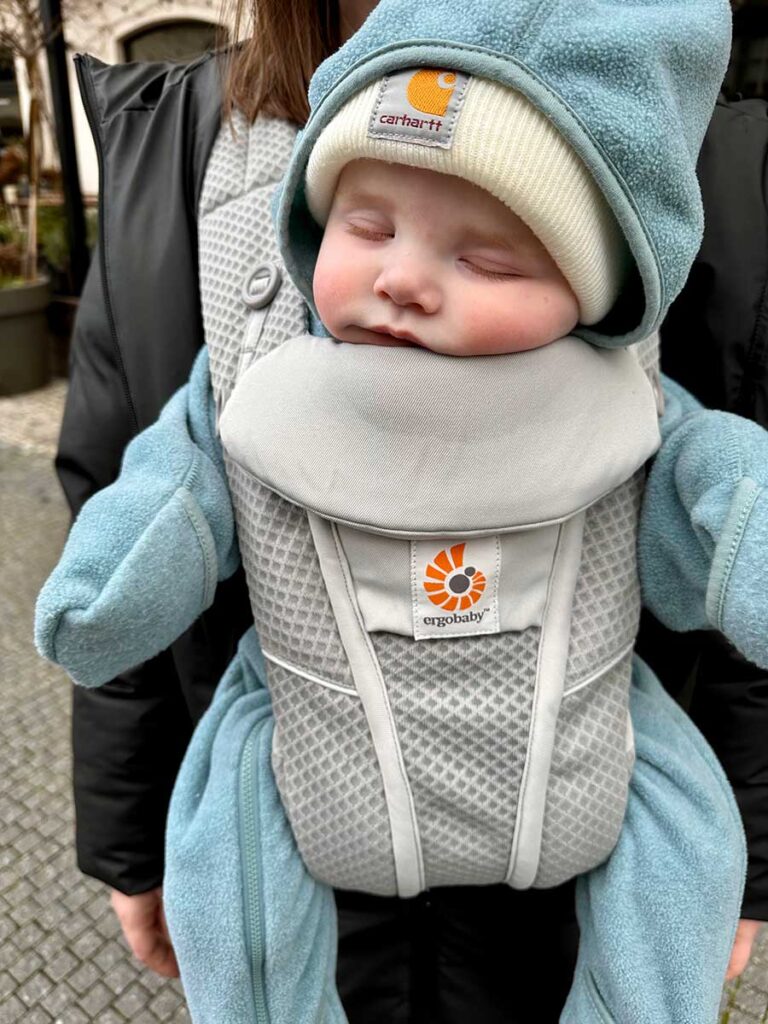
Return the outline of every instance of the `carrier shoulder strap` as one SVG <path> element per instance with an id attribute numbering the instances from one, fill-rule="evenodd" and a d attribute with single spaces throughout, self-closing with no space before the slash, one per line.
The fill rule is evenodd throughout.
<path id="1" fill-rule="evenodd" d="M 287 165 L 297 129 L 287 121 L 259 116 L 251 126 L 239 111 L 234 112 L 232 126 L 223 124 L 213 148 L 205 174 L 199 207 L 199 249 L 202 310 L 206 343 L 209 350 L 211 380 L 218 410 L 223 409 L 240 374 L 257 353 L 263 354 L 306 329 L 307 310 L 303 299 L 283 269 L 273 229 L 271 211 L 273 196 Z"/>

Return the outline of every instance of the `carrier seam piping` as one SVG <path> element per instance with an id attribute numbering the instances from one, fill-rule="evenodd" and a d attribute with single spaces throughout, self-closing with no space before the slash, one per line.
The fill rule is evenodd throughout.
<path id="1" fill-rule="evenodd" d="M 563 693 L 563 697 L 568 696 L 597 680 L 601 675 L 618 665 L 633 649 L 635 645 L 635 641 L 633 640 L 622 648 L 619 652 L 600 665 L 597 669 L 581 679 L 571 686 L 565 686 Z"/>
<path id="2" fill-rule="evenodd" d="M 323 678 L 307 671 L 275 655 L 262 646 L 262 653 L 265 659 L 307 680 L 344 694 L 355 697 L 359 699 L 359 694 L 357 690 Z"/>

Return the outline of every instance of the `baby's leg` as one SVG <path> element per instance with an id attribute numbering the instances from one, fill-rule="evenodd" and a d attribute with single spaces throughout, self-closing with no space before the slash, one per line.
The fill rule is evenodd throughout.
<path id="1" fill-rule="evenodd" d="M 263 685 L 263 662 L 254 630 L 249 630 L 218 688 L 213 703 L 196 730 L 179 773 L 170 808 L 167 833 L 164 899 L 168 922 L 192 1019 L 198 1024 L 347 1024 L 335 986 L 336 916 L 332 891 L 313 880 L 305 869 L 277 793 L 270 761 L 273 721 L 269 693 Z"/>

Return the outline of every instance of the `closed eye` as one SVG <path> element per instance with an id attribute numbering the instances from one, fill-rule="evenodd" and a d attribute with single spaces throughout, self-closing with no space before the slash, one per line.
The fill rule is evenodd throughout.
<path id="1" fill-rule="evenodd" d="M 393 233 L 378 230 L 353 224 L 348 224 L 347 227 L 351 234 L 364 239 L 374 241 L 382 241 L 390 239 L 394 237 Z"/>
<path id="2" fill-rule="evenodd" d="M 519 274 L 511 270 L 505 271 L 494 271 L 480 265 L 462 257 L 459 261 L 460 265 L 464 266 L 473 273 L 486 278 L 494 280 L 506 280 L 520 276 Z"/>

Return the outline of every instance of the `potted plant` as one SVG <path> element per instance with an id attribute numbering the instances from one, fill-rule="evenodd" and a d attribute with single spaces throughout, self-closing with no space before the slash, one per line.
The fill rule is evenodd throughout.
<path id="1" fill-rule="evenodd" d="M 44 114 L 44 93 L 39 61 L 46 39 L 35 0 L 2 0 L 0 7 L 0 51 L 23 66 L 28 95 L 26 133 L 20 147 L 26 173 L 26 214 L 21 224 L 15 223 L 5 202 L 0 229 L 4 236 L 5 269 L 0 276 L 0 394 L 8 394 L 40 386 L 48 380 L 50 362 L 46 311 L 50 297 L 50 281 L 38 267 L 38 205 L 41 159 L 41 121 Z M 14 188 L 6 183 L 3 187 L 5 196 Z M 5 149 L 0 155 L 0 169 L 4 163 Z M 23 192 L 17 184 L 16 197 Z"/>
<path id="2" fill-rule="evenodd" d="M 51 369 L 54 376 L 67 376 L 69 347 L 79 300 L 73 293 L 71 257 L 65 208 L 63 202 L 56 205 L 41 205 L 38 211 L 38 250 L 42 266 L 51 282 L 51 299 L 48 309 L 49 338 L 51 349 Z M 91 252 L 94 248 L 98 231 L 98 215 L 95 206 L 85 209 L 86 245 Z M 53 191 L 60 191 L 53 182 Z"/>

